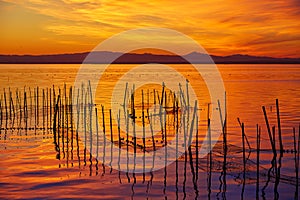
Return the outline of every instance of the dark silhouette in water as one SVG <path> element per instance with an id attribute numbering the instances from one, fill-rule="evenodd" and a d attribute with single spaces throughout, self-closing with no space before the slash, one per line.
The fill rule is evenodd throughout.
<path id="1" fill-rule="evenodd" d="M 167 145 L 171 138 L 176 136 L 176 156 L 183 152 L 183 156 L 170 165 L 157 172 L 141 173 L 142 177 L 136 173 L 135 169 L 131 172 L 118 172 L 119 184 L 131 184 L 133 198 L 141 183 L 145 185 L 147 194 L 150 198 L 153 180 L 157 177 L 163 179 L 162 192 L 166 199 L 172 191 L 177 198 L 189 198 L 191 189 L 196 199 L 204 194 L 208 198 L 215 198 L 213 188 L 215 175 L 220 175 L 218 180 L 220 185 L 217 197 L 222 194 L 221 198 L 226 199 L 226 178 L 234 177 L 237 185 L 241 179 L 243 186 L 240 198 L 244 197 L 244 188 L 254 180 L 256 184 L 256 197 L 268 198 L 272 194 L 274 199 L 279 199 L 281 184 L 291 185 L 295 192 L 293 198 L 298 199 L 299 180 L 298 173 L 299 164 L 300 132 L 296 138 L 296 128 L 293 129 L 294 139 L 294 150 L 284 149 L 285 145 L 281 133 L 279 103 L 276 99 L 277 111 L 277 127 L 271 127 L 266 111 L 263 106 L 263 112 L 265 119 L 271 149 L 262 149 L 260 146 L 262 138 L 260 125 L 256 127 L 257 148 L 251 148 L 247 141 L 246 129 L 243 122 L 241 125 L 242 147 L 231 145 L 227 138 L 226 121 L 226 116 L 219 115 L 224 125 L 222 132 L 221 142 L 217 143 L 212 151 L 204 158 L 198 158 L 200 146 L 198 128 L 198 116 L 194 113 L 188 117 L 188 113 L 179 105 L 180 95 L 170 99 L 166 92 L 158 100 L 157 92 L 151 93 L 157 97 L 155 100 L 167 108 L 166 102 L 173 100 L 173 112 L 161 114 L 160 118 L 170 123 L 163 124 L 163 131 L 156 135 L 154 133 L 154 118 L 146 107 L 147 103 L 142 104 L 142 124 L 149 123 L 151 134 L 148 141 L 139 139 L 136 134 L 132 137 L 120 130 L 120 111 L 117 117 L 118 124 L 117 129 L 113 128 L 113 116 L 111 111 L 105 110 L 104 106 L 101 106 L 102 115 L 98 116 L 97 108 L 90 101 L 89 88 L 77 89 L 79 96 L 72 95 L 73 89 L 64 87 L 63 91 L 54 89 L 47 90 L 35 89 L 35 97 L 30 98 L 31 94 L 24 91 L 23 96 L 19 90 L 15 95 L 11 90 L 7 96 L 6 91 L 0 98 L 0 115 L 1 119 L 0 132 L 1 140 L 8 140 L 10 135 L 21 135 L 22 131 L 13 132 L 17 130 L 25 130 L 27 137 L 31 134 L 36 137 L 40 135 L 44 137 L 49 137 L 53 143 L 57 159 L 62 163 L 58 167 L 70 167 L 69 162 L 78 166 L 80 173 L 86 169 L 82 165 L 82 161 L 91 176 L 100 174 L 99 164 L 102 164 L 102 176 L 109 176 L 114 178 L 114 171 L 109 165 L 113 160 L 106 161 L 106 143 L 98 140 L 98 124 L 102 122 L 103 139 L 110 137 L 115 142 L 117 147 L 132 151 L 141 151 L 145 154 L 149 151 L 158 149 Z M 128 110 L 132 110 L 133 119 L 136 123 L 139 108 L 137 103 L 133 101 L 134 109 L 124 107 L 124 112 L 127 134 L 130 130 L 135 133 L 134 125 L 129 122 Z M 287 155 L 291 152 L 295 162 L 295 172 L 291 177 L 284 174 L 283 155 Z M 271 168 L 267 169 L 261 165 L 260 152 L 272 153 Z M 179 128 L 184 128 L 184 145 L 188 151 L 178 152 L 178 136 Z M 96 124 L 95 130 L 82 123 L 85 141 L 80 141 L 80 119 L 87 119 L 90 124 Z M 210 118 L 208 113 L 207 119 L 208 139 L 211 146 Z M 257 154 L 254 162 L 246 155 L 246 151 L 253 152 Z M 207 173 L 207 182 L 199 183 L 199 179 L 203 173 Z M 135 160 L 130 160 L 127 153 L 127 168 L 131 164 L 138 166 Z M 97 132 L 97 141 L 90 140 L 92 130 Z M 169 135 L 168 131 L 172 125 L 175 132 L 174 136 Z M 157 156 L 154 151 L 151 168 L 155 168 L 155 157 Z M 267 188 L 274 184 L 273 194 L 268 193 Z M 97 156 L 91 154 L 92 148 L 96 148 Z M 199 192 L 202 187 L 207 188 L 207 193 Z M 196 135 L 196 141 L 191 141 L 191 135 Z M 107 125 L 110 129 L 110 135 L 106 135 Z M 111 172 L 106 175 L 106 164 Z M 188 99 L 181 100 L 189 106 Z M 112 137 L 115 133 L 116 129 L 118 137 Z M 256 171 L 252 178 L 251 170 Z M 119 152 L 118 164 L 121 165 Z M 122 181 L 122 177 L 126 177 L 127 181 Z M 165 149 L 166 157 L 169 149 Z M 103 157 L 98 157 L 101 151 Z M 260 189 L 260 183 L 265 183 Z M 238 161 L 242 156 L 243 162 Z M 191 117 L 189 121 L 180 119 L 187 119 Z M 142 165 L 145 169 L 144 159 Z M 21 103 L 21 95 L 24 102 Z M 197 127 L 195 133 L 193 127 Z M 238 175 L 242 174 L 242 180 Z M 34 104 L 28 103 L 33 100 Z M 196 103 L 193 108 L 197 109 Z M 36 124 L 32 125 L 31 120 Z M 77 102 L 72 100 L 77 98 Z M 92 117 L 94 112 L 96 117 Z M 109 117 L 109 121 L 104 119 Z M 83 148 L 83 144 L 88 145 Z M 48 131 L 44 130 L 49 127 Z"/>

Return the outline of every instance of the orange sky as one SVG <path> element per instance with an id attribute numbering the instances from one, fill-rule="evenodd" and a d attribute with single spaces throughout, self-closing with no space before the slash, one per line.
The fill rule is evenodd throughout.
<path id="1" fill-rule="evenodd" d="M 30 0 L 0 0 L 0 54 L 43 54 L 83 52 L 92 50 L 98 43 L 111 36 L 125 30 L 144 27 L 161 27 L 174 29 L 188 35 L 199 43 L 211 54 L 219 55 L 240 54 L 245 54 L 281 57 L 300 57 L 300 0 L 294 0 L 207 0 L 187 1 L 177 0 L 168 1 L 164 0 L 134 0 L 130 1 L 118 0 L 104 0 L 100 1 L 86 0 L 58 0 L 54 1 Z M 183 51 L 182 54 L 189 53 Z"/>

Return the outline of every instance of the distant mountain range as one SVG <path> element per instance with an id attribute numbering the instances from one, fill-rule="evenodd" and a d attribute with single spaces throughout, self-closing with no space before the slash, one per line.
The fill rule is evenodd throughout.
<path id="1" fill-rule="evenodd" d="M 175 55 L 162 55 L 146 53 L 145 54 L 129 53 L 124 54 L 119 52 L 100 51 L 89 53 L 89 52 L 69 54 L 38 55 L 0 55 L 0 64 L 79 64 L 83 62 L 88 55 L 88 59 L 84 62 L 95 63 L 110 63 L 113 59 L 115 64 L 131 64 L 135 63 L 139 64 L 146 63 L 180 64 L 193 63 L 209 63 L 211 62 L 210 58 L 212 58 L 215 63 L 220 64 L 300 64 L 300 58 L 282 58 L 264 57 L 245 55 L 238 54 L 227 56 L 217 56 L 211 55 L 210 57 L 206 54 L 202 54 L 197 52 L 193 52 L 186 55 L 181 56 Z"/>

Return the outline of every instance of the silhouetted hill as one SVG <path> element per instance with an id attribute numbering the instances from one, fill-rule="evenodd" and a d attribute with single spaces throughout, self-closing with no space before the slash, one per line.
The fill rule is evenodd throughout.
<path id="1" fill-rule="evenodd" d="M 142 54 L 130 53 L 124 54 L 117 52 L 100 51 L 102 52 L 93 52 L 89 54 L 89 52 L 69 54 L 38 55 L 0 55 L 0 64 L 79 64 L 83 62 L 88 55 L 88 63 L 110 63 L 110 61 L 114 60 L 113 64 L 114 63 L 127 64 L 138 63 L 136 64 L 147 63 L 166 63 L 170 64 L 174 63 L 183 64 L 188 63 L 187 59 L 188 60 L 193 63 L 211 63 L 210 57 L 206 54 L 202 54 L 197 52 L 193 52 L 189 54 L 183 56 L 173 55 L 166 55 L 148 54 L 150 53 Z M 294 64 L 300 64 L 300 58 L 283 58 L 263 57 L 235 54 L 237 55 L 223 56 L 217 56 L 211 55 L 211 57 L 215 63 L 226 64 Z"/>

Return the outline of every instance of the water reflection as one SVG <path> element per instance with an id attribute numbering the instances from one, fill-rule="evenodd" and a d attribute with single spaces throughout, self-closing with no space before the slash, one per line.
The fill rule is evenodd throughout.
<path id="1" fill-rule="evenodd" d="M 166 121 L 161 128 L 158 135 L 154 134 L 154 123 L 156 123 L 154 116 L 149 113 L 142 103 L 141 114 L 142 128 L 147 122 L 152 130 L 149 140 L 140 139 L 135 135 L 123 134 L 120 128 L 121 116 L 126 116 L 126 131 L 135 133 L 135 123 L 130 124 L 129 109 L 134 121 L 140 119 L 136 117 L 138 110 L 126 108 L 126 112 L 119 111 L 115 126 L 111 110 L 90 103 L 89 97 L 84 97 L 84 103 L 80 102 L 79 98 L 72 96 L 72 91 L 65 87 L 61 89 L 34 89 L 33 102 L 37 102 L 31 104 L 26 92 L 22 93 L 18 91 L 14 96 L 12 91 L 2 96 L 0 105 L 1 109 L 1 142 L 5 148 L 1 147 L 1 151 L 8 154 L 10 149 L 16 148 L 14 141 L 24 145 L 23 149 L 27 149 L 26 145 L 44 145 L 43 138 L 47 138 L 55 152 L 54 158 L 58 161 L 58 167 L 65 173 L 75 174 L 82 177 L 85 173 L 91 177 L 99 177 L 98 182 L 106 177 L 105 181 L 110 180 L 118 184 L 130 187 L 130 195 L 132 199 L 141 197 L 141 187 L 149 198 L 156 195 L 161 195 L 165 198 L 188 199 L 205 198 L 209 199 L 220 198 L 225 199 L 229 196 L 234 196 L 235 189 L 228 190 L 228 179 L 230 179 L 230 187 L 242 184 L 239 195 L 243 199 L 248 193 L 247 186 L 256 185 L 255 197 L 266 199 L 272 197 L 276 199 L 287 194 L 281 193 L 284 189 L 295 190 L 293 198 L 298 199 L 299 180 L 298 176 L 299 158 L 299 139 L 296 135 L 296 129 L 293 130 L 294 136 L 294 149 L 287 149 L 280 150 L 279 132 L 275 126 L 270 127 L 269 143 L 272 149 L 265 148 L 260 150 L 260 142 L 261 130 L 257 127 L 257 137 L 258 144 L 256 148 L 251 147 L 244 123 L 241 123 L 241 146 L 231 144 L 227 137 L 226 116 L 220 116 L 224 122 L 223 132 L 220 141 L 208 155 L 203 158 L 199 157 L 199 150 L 201 143 L 197 140 L 202 137 L 198 131 L 202 129 L 201 125 L 205 124 L 210 134 L 210 119 L 208 114 L 203 124 L 195 112 L 183 112 L 180 108 L 179 99 L 173 102 L 172 112 L 160 114 L 161 121 Z M 149 151 L 166 146 L 172 137 L 175 137 L 176 146 L 174 150 L 177 155 L 182 153 L 181 157 L 172 164 L 157 171 L 145 172 L 146 159 L 142 160 L 143 173 L 136 173 L 137 162 L 136 158 L 130 159 L 128 153 L 125 164 L 128 169 L 133 165 L 133 171 L 123 172 L 119 170 L 122 164 L 120 151 L 114 152 L 111 145 L 106 147 L 106 142 L 99 139 L 102 133 L 104 140 L 109 139 L 120 149 L 124 148 L 128 151 L 141 152 L 145 155 Z M 184 129 L 184 144 L 178 142 L 178 133 L 180 128 Z M 154 169 L 156 160 L 161 158 L 154 152 L 149 166 Z M 291 163 L 295 163 L 294 172 L 289 172 L 285 170 Z M 181 153 L 178 149 L 178 145 L 182 145 L 188 150 Z M 80 138 L 80 127 L 83 127 L 84 138 Z M 81 123 L 80 118 L 86 118 L 90 123 Z M 262 163 L 272 157 L 270 165 Z M 118 169 L 111 168 L 113 162 L 117 163 Z M 197 137 L 195 141 L 190 140 L 192 133 Z M 180 122 L 182 118 L 189 118 L 189 121 Z M 171 149 L 165 148 L 165 157 Z M 96 134 L 95 140 L 92 139 L 92 132 Z M 90 153 L 96 148 L 97 155 Z M 163 100 L 167 101 L 167 96 L 165 92 Z M 209 133 L 209 141 L 214 140 Z M 196 103 L 192 110 L 197 110 Z M 13 157 L 20 159 L 17 154 Z M 209 114 L 209 105 L 206 110 Z M 162 102 L 162 95 L 161 99 L 156 101 Z M 40 164 L 37 160 L 35 165 Z M 193 127 L 197 127 L 195 132 Z"/>

